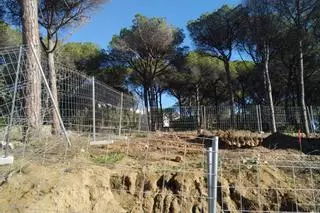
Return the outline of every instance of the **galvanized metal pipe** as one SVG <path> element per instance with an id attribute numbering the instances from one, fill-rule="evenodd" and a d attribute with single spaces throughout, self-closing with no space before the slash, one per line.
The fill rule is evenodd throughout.
<path id="1" fill-rule="evenodd" d="M 36 61 L 38 65 L 40 72 L 41 75 L 45 84 L 46 88 L 48 92 L 54 108 L 57 114 L 58 114 L 58 118 L 64 134 L 66 140 L 68 145 L 71 146 L 71 143 L 67 134 L 67 132 L 64 125 L 63 121 L 60 114 L 59 108 L 57 104 L 58 103 L 55 103 L 51 90 L 49 84 L 47 80 L 44 72 L 39 58 L 36 53 L 33 45 L 31 43 L 31 48 L 34 55 L 36 59 Z"/>
<path id="2" fill-rule="evenodd" d="M 95 79 L 96 78 L 92 77 L 92 110 L 93 122 L 92 120 L 93 124 L 93 142 L 97 141 L 96 140 L 96 116 L 95 105 L 96 107 L 95 98 Z"/>
<path id="3" fill-rule="evenodd" d="M 217 211 L 217 193 L 218 173 L 218 142 L 219 140 L 217 136 L 215 136 L 212 141 L 212 146 L 208 148 L 208 201 L 209 213 L 216 213 Z"/>
<path id="4" fill-rule="evenodd" d="M 15 105 L 17 91 L 19 76 L 20 68 L 22 53 L 22 46 L 20 46 L 19 53 L 18 63 L 17 66 L 15 80 L 14 92 L 12 100 L 12 104 L 11 108 L 9 124 L 6 129 L 6 137 L 5 141 L 6 141 L 5 153 L 5 157 L 8 157 L 9 142 L 10 138 L 10 132 L 13 121 L 13 117 L 14 113 Z"/>
<path id="5" fill-rule="evenodd" d="M 121 136 L 122 123 L 123 109 L 123 92 L 121 92 L 120 107 L 120 113 L 119 128 L 119 136 Z"/>

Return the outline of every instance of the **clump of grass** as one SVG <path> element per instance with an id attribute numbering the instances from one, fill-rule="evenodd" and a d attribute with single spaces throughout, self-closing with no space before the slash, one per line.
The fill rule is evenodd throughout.
<path id="1" fill-rule="evenodd" d="M 145 133 L 136 133 L 135 136 L 137 138 L 146 138 L 147 136 L 147 134 Z"/>
<path id="2" fill-rule="evenodd" d="M 105 155 L 97 156 L 93 156 L 92 159 L 95 163 L 104 164 L 110 164 L 115 163 L 123 159 L 124 158 L 124 154 L 120 152 L 111 152 L 113 153 L 109 153 Z"/>

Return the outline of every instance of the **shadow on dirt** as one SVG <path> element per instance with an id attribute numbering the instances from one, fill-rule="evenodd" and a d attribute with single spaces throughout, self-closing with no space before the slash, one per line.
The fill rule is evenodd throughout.
<path id="1" fill-rule="evenodd" d="M 320 138 L 301 138 L 301 148 L 300 146 L 299 139 L 296 137 L 279 133 L 276 133 L 269 136 L 264 139 L 261 145 L 269 149 L 295 149 L 300 151 L 300 150 L 305 154 L 316 155 L 320 155 Z"/>
<path id="2" fill-rule="evenodd" d="M 301 150 L 304 154 L 315 155 L 320 155 L 320 138 L 301 138 L 301 148 L 300 146 L 299 139 L 296 137 L 280 133 L 275 133 L 263 139 L 259 145 L 269 149 L 294 149 L 299 151 Z M 203 144 L 206 148 L 212 146 L 213 136 L 200 135 L 195 138 L 190 139 L 186 140 L 190 143 L 194 143 Z M 245 146 L 245 145 L 240 148 L 235 147 L 230 145 L 224 141 L 224 138 L 219 138 L 219 149 L 246 149 L 255 148 L 252 146 Z"/>

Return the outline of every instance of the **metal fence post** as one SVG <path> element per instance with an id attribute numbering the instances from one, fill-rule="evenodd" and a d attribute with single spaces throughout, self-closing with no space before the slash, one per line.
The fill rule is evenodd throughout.
<path id="1" fill-rule="evenodd" d="M 200 124 L 199 128 L 204 129 L 204 109 L 203 111 L 204 107 L 202 104 L 200 107 L 199 113 L 200 119 Z"/>
<path id="2" fill-rule="evenodd" d="M 121 92 L 120 105 L 120 113 L 119 128 L 119 136 L 121 136 L 122 121 L 123 111 L 123 92 Z"/>
<path id="3" fill-rule="evenodd" d="M 8 157 L 9 142 L 10 138 L 10 133 L 11 127 L 13 123 L 13 118 L 15 106 L 17 90 L 18 82 L 19 78 L 20 66 L 22 54 L 22 46 L 20 46 L 19 53 L 18 63 L 17 66 L 15 80 L 14 88 L 14 92 L 12 100 L 12 104 L 11 108 L 9 124 L 6 129 L 5 140 L 6 143 L 5 148 L 5 157 Z"/>
<path id="4" fill-rule="evenodd" d="M 311 107 L 309 106 L 306 107 L 307 111 L 307 115 L 309 118 L 310 130 L 311 128 L 312 133 L 315 133 L 314 125 L 313 124 L 313 120 L 311 112 Z"/>
<path id="5" fill-rule="evenodd" d="M 316 133 L 315 119 L 314 118 L 313 108 L 314 107 L 310 106 L 310 112 L 312 123 L 312 127 L 314 132 L 312 133 Z"/>
<path id="6" fill-rule="evenodd" d="M 141 129 L 141 113 L 143 113 L 139 111 L 138 124 L 138 130 L 140 133 Z"/>
<path id="7" fill-rule="evenodd" d="M 208 203 L 209 213 L 216 213 L 217 211 L 217 193 L 218 165 L 218 142 L 219 140 L 217 136 L 215 136 L 212 141 L 212 146 L 208 148 Z"/>
<path id="8" fill-rule="evenodd" d="M 92 116 L 93 120 L 92 119 L 93 127 L 93 142 L 97 141 L 96 140 L 96 114 L 95 105 L 96 107 L 95 98 L 95 79 L 96 78 L 92 77 L 92 114 L 93 118 Z"/>
<path id="9" fill-rule="evenodd" d="M 261 105 L 258 105 L 259 113 L 260 127 L 260 132 L 263 132 L 262 117 L 261 108 Z"/>
<path id="10" fill-rule="evenodd" d="M 260 120 L 259 111 L 259 107 L 260 106 L 256 105 L 256 110 L 257 120 L 257 124 L 258 132 L 262 132 L 260 130 Z"/>
<path id="11" fill-rule="evenodd" d="M 57 104 L 54 100 L 49 84 L 47 80 L 41 64 L 39 57 L 38 57 L 32 44 L 31 45 L 31 49 L 33 53 L 34 57 L 35 56 L 38 67 L 43 80 L 46 88 L 49 94 L 50 98 L 52 102 L 52 104 L 58 116 L 59 121 L 63 131 L 64 135 L 69 146 L 71 146 L 71 143 L 69 138 L 67 132 L 60 114 L 60 110 L 58 105 Z"/>
<path id="12" fill-rule="evenodd" d="M 206 108 L 207 107 L 203 106 L 203 116 L 204 130 L 208 129 L 207 128 L 207 123 L 206 112 Z"/>

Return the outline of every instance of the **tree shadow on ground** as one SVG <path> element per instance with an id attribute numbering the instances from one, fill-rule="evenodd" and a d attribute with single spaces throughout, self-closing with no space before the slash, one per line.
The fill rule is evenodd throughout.
<path id="1" fill-rule="evenodd" d="M 301 138 L 301 147 L 300 145 L 298 137 L 296 137 L 280 133 L 276 133 L 269 136 L 264 139 L 261 145 L 266 148 L 271 149 L 294 149 L 300 151 L 301 151 L 305 154 L 316 155 L 320 155 L 320 138 Z"/>
<path id="2" fill-rule="evenodd" d="M 269 149 L 280 149 L 284 150 L 289 149 L 294 149 L 299 151 L 301 150 L 304 154 L 315 155 L 320 155 L 320 138 L 301 138 L 301 146 L 300 148 L 299 139 L 296 137 L 280 133 L 276 133 L 270 135 L 262 140 L 263 141 L 259 145 Z M 195 138 L 186 139 L 190 143 L 203 144 L 206 149 L 207 148 L 212 146 L 213 136 L 200 135 Z M 230 146 L 225 142 L 223 138 L 219 138 L 219 149 L 246 149 L 255 148 L 248 146 L 244 146 L 240 148 Z"/>

